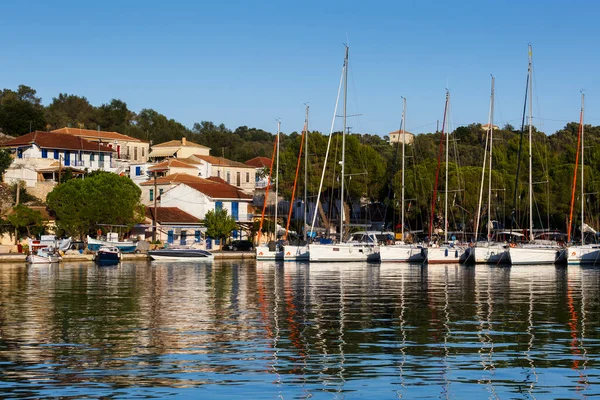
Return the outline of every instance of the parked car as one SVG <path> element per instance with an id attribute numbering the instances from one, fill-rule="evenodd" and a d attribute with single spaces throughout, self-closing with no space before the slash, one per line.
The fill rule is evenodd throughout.
<path id="1" fill-rule="evenodd" d="M 235 240 L 228 244 L 225 244 L 222 249 L 226 251 L 250 251 L 254 249 L 254 245 L 253 245 L 252 241 L 246 240 Z"/>

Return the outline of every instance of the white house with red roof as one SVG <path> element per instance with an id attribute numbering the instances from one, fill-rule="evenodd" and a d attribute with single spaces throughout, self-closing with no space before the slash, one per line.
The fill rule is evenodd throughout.
<path id="1" fill-rule="evenodd" d="M 157 207 L 175 207 L 199 219 L 204 219 L 207 211 L 223 208 L 239 222 L 249 222 L 252 218 L 252 196 L 232 185 L 225 183 L 219 179 L 206 179 L 189 175 L 184 173 L 158 177 L 155 181 L 151 179 L 141 184 L 142 190 L 142 202 L 149 206 L 154 206 L 156 190 L 159 196 L 156 200 Z"/>
<path id="2" fill-rule="evenodd" d="M 98 170 L 115 171 L 114 158 L 114 149 L 99 143 L 94 143 L 74 135 L 60 133 L 36 131 L 16 138 L 2 144 L 3 148 L 8 149 L 15 159 L 4 174 L 4 182 L 9 183 L 23 180 L 28 188 L 33 188 L 41 185 L 53 187 L 58 180 L 60 175 L 69 167 L 74 174 L 81 174 L 86 170 L 91 171 Z"/>
<path id="3" fill-rule="evenodd" d="M 266 157 L 259 156 L 249 160 L 245 162 L 246 165 L 255 169 L 255 189 L 262 189 L 266 187 L 268 182 L 268 177 L 271 166 L 271 159 Z"/>
<path id="4" fill-rule="evenodd" d="M 148 161 L 149 151 L 149 142 L 116 132 L 65 127 L 59 129 L 53 130 L 54 133 L 60 133 L 73 135 L 84 139 L 88 141 L 103 144 L 115 151 L 114 160 L 120 160 L 129 161 L 133 163 L 142 163 Z"/>

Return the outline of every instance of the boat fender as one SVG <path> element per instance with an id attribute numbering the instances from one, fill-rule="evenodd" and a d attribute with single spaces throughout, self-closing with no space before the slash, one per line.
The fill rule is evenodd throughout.
<path id="1" fill-rule="evenodd" d="M 459 257 L 459 253 L 457 249 L 455 252 L 455 258 L 458 258 Z"/>
<path id="2" fill-rule="evenodd" d="M 515 243 L 511 243 L 508 245 L 512 248 L 515 248 L 516 246 L 516 244 Z"/>
<path id="3" fill-rule="evenodd" d="M 449 253 L 448 249 L 445 249 L 445 257 L 448 257 Z"/>
<path id="4" fill-rule="evenodd" d="M 573 251 L 572 254 L 572 256 L 576 256 L 576 252 Z"/>

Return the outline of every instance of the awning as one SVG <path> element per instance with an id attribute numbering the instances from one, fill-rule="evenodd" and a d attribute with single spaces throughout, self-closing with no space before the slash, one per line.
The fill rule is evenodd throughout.
<path id="1" fill-rule="evenodd" d="M 168 157 L 172 156 L 176 153 L 178 149 L 167 149 L 157 148 L 159 149 L 154 149 L 150 152 L 148 156 L 149 158 L 158 157 Z"/>

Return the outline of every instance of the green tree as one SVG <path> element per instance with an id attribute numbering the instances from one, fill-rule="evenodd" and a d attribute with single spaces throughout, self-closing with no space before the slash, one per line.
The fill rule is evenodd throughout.
<path id="1" fill-rule="evenodd" d="M 22 135 L 37 130 L 41 130 L 45 128 L 44 108 L 41 104 L 41 99 L 36 96 L 36 91 L 28 86 L 20 85 L 17 91 L 5 89 L 0 93 L 0 128 L 5 133 L 16 136 Z"/>
<path id="2" fill-rule="evenodd" d="M 1 149 L 0 150 L 0 181 L 1 181 L 5 172 L 8 168 L 12 162 L 12 158 L 9 152 L 5 150 Z"/>
<path id="3" fill-rule="evenodd" d="M 17 241 L 26 234 L 29 236 L 36 235 L 42 232 L 44 229 L 41 213 L 22 204 L 19 204 L 12 208 L 12 212 L 7 217 L 8 222 L 11 224 L 15 231 L 15 244 L 19 242 Z"/>
<path id="4" fill-rule="evenodd" d="M 227 210 L 223 209 L 219 209 L 215 210 L 211 210 L 206 213 L 204 222 L 207 229 L 207 236 L 218 239 L 222 239 L 221 241 L 227 238 L 231 235 L 232 231 L 236 229 L 236 222 L 234 218 L 228 215 Z"/>
<path id="5" fill-rule="evenodd" d="M 106 172 L 91 174 L 83 180 L 79 179 L 72 179 L 57 186 L 47 197 L 47 206 L 57 214 L 57 226 L 60 232 L 70 235 L 83 237 L 88 233 L 95 230 L 98 224 L 123 225 L 132 226 L 141 220 L 143 213 L 143 207 L 140 202 L 141 190 L 127 177 Z"/>
<path id="6" fill-rule="evenodd" d="M 45 110 L 45 115 L 46 121 L 51 129 L 56 129 L 69 126 L 76 127 L 80 126 L 84 128 L 93 129 L 97 127 L 95 117 L 96 109 L 89 102 L 86 97 L 82 97 L 74 95 L 70 95 L 65 93 L 60 93 L 58 97 L 53 98 L 52 103 L 47 106 Z"/>

